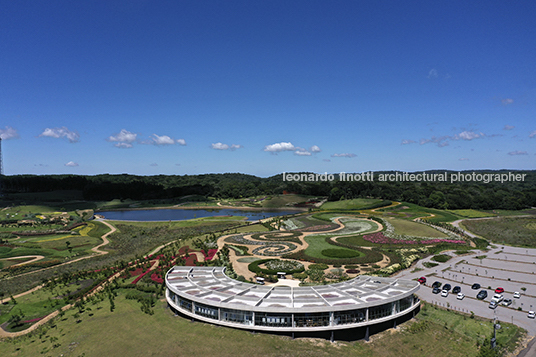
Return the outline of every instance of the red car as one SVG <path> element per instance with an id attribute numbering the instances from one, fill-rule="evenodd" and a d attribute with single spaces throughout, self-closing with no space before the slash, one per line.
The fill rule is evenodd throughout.
<path id="1" fill-rule="evenodd" d="M 500 294 L 502 294 L 504 292 L 504 288 L 500 287 L 499 287 L 495 289 L 495 293 Z"/>
<path id="2" fill-rule="evenodd" d="M 427 281 L 426 277 L 420 277 L 418 280 L 419 283 L 422 284 L 426 283 L 426 279 Z"/>

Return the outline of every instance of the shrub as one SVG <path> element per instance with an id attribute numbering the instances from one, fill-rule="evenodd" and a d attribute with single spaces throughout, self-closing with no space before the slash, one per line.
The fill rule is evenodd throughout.
<path id="1" fill-rule="evenodd" d="M 443 263 L 451 259 L 451 256 L 444 254 L 433 255 L 432 260 L 433 260 L 437 262 Z"/>
<path id="2" fill-rule="evenodd" d="M 357 257 L 361 255 L 360 252 L 341 249 L 324 249 L 326 250 L 322 250 L 321 254 L 328 257 L 335 258 L 352 258 Z"/>
<path id="3" fill-rule="evenodd" d="M 314 264 L 310 264 L 308 267 L 308 269 L 315 269 L 324 270 L 328 268 L 328 265 L 326 264 L 320 263 L 316 263 Z"/>

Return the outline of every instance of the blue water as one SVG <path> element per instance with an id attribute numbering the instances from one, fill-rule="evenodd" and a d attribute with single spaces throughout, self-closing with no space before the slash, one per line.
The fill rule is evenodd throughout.
<path id="1" fill-rule="evenodd" d="M 137 210 L 109 211 L 97 212 L 98 215 L 102 215 L 107 219 L 115 220 L 134 221 L 167 221 L 186 220 L 203 217 L 226 216 L 244 216 L 251 220 L 257 220 L 276 216 L 291 215 L 300 211 L 279 210 L 259 211 L 248 211 L 236 209 L 155 209 L 153 210 Z"/>

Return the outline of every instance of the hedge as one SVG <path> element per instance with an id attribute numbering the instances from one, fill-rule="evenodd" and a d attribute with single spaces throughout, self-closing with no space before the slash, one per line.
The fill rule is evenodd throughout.
<path id="1" fill-rule="evenodd" d="M 360 252 L 347 250 L 343 249 L 325 249 L 321 251 L 322 255 L 333 258 L 343 258 L 341 259 L 348 258 L 352 258 L 360 256 L 361 254 Z"/>
<path id="2" fill-rule="evenodd" d="M 288 270 L 279 270 L 265 269 L 258 266 L 274 260 L 280 260 L 278 259 L 261 259 L 263 260 L 258 260 L 253 262 L 248 265 L 248 269 L 252 272 L 258 274 L 275 275 L 279 272 L 284 272 L 287 274 L 291 274 L 300 273 L 304 271 L 304 267 L 298 268 L 300 269 Z"/>

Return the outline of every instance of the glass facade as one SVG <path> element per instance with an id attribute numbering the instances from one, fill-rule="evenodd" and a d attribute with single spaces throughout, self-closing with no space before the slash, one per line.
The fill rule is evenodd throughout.
<path id="1" fill-rule="evenodd" d="M 236 323 L 248 325 L 253 325 L 253 312 L 249 311 L 238 310 L 221 308 L 220 313 L 220 319 L 223 321 L 233 322 Z"/>
<path id="2" fill-rule="evenodd" d="M 282 314 L 273 313 L 255 312 L 255 325 L 260 326 L 283 327 L 292 327 L 292 314 L 286 314 L 282 313 Z"/>
<path id="3" fill-rule="evenodd" d="M 221 307 L 216 307 L 206 304 L 194 302 L 179 295 L 170 290 L 167 291 L 169 300 L 172 301 L 182 309 L 192 312 L 197 315 L 212 319 L 241 325 L 254 326 L 300 328 L 323 327 L 347 325 L 356 324 L 392 316 L 394 314 L 410 309 L 420 300 L 413 294 L 392 302 L 376 306 L 365 308 L 334 312 L 296 313 L 256 312 L 246 310 L 232 309 Z"/>
<path id="4" fill-rule="evenodd" d="M 393 303 L 389 303 L 387 304 L 380 305 L 378 306 L 374 306 L 369 308 L 369 320 L 372 320 L 382 318 L 393 314 Z"/>
<path id="5" fill-rule="evenodd" d="M 399 311 L 403 311 L 411 307 L 415 296 L 411 295 L 399 300 L 399 303 L 400 307 Z"/>
<path id="6" fill-rule="evenodd" d="M 334 325 L 352 324 L 361 322 L 365 321 L 366 317 L 366 309 L 358 309 L 356 310 L 342 311 L 334 312 Z"/>
<path id="7" fill-rule="evenodd" d="M 195 311 L 194 311 L 196 315 L 204 316 L 205 317 L 214 319 L 218 319 L 218 308 L 217 308 L 199 303 L 196 302 L 195 305 Z"/>
<path id="8" fill-rule="evenodd" d="M 330 326 L 330 312 L 322 312 L 320 313 L 310 313 L 294 314 L 294 323 L 295 327 L 307 327 Z"/>
<path id="9" fill-rule="evenodd" d="M 176 298 L 176 303 L 182 308 L 191 312 L 192 310 L 192 302 L 189 300 L 181 297 L 177 295 Z"/>

